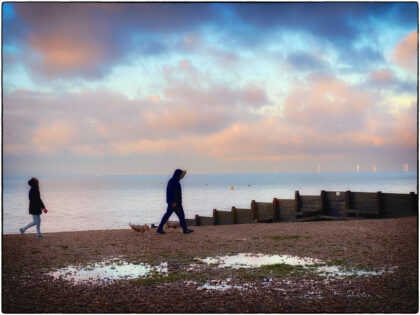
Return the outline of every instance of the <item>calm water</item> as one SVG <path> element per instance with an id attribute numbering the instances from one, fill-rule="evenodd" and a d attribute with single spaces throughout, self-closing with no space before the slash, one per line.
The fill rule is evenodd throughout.
<path id="1" fill-rule="evenodd" d="M 136 224 L 147 223 L 158 223 L 166 209 L 166 184 L 170 175 L 134 175 L 132 176 L 103 176 L 48 178 L 39 178 L 42 198 L 49 212 L 42 215 L 42 232 L 48 232 L 128 228 L 128 221 Z M 274 197 L 293 199 L 295 190 L 299 190 L 302 195 L 319 195 L 321 190 L 336 191 L 350 190 L 364 192 L 373 192 L 377 191 L 399 193 L 417 192 L 417 172 L 396 173 L 323 173 L 273 174 L 189 174 L 182 180 L 184 209 L 187 218 L 193 218 L 195 214 L 211 216 L 214 208 L 221 210 L 230 210 L 233 205 L 239 208 L 249 208 L 251 200 L 271 202 Z M 16 177 L 4 177 L 3 182 L 3 234 L 18 233 L 18 228 L 30 222 L 32 217 L 28 213 L 28 178 Z M 170 220 L 178 220 L 175 213 Z M 29 232 L 35 232 L 34 226 Z"/>

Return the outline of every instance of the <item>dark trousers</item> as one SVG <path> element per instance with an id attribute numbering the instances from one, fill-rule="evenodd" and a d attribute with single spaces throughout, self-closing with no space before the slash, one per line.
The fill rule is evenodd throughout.
<path id="1" fill-rule="evenodd" d="M 177 205 L 175 208 L 171 206 L 173 205 L 168 204 L 167 210 L 161 221 L 160 226 L 159 224 L 158 230 L 162 230 L 164 225 L 168 220 L 174 211 L 179 218 L 179 221 L 183 231 L 186 231 L 187 229 L 184 212 L 182 205 Z"/>

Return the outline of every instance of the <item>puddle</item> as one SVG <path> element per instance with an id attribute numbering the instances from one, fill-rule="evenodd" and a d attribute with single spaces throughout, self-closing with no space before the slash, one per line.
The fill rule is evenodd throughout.
<path id="1" fill-rule="evenodd" d="M 220 268 L 224 268 L 229 267 L 234 269 L 245 268 L 257 268 L 265 265 L 284 264 L 295 266 L 304 266 L 325 263 L 320 260 L 306 257 L 302 257 L 286 255 L 273 255 L 255 254 L 242 253 L 232 256 L 218 256 L 214 258 L 210 257 L 203 259 L 196 259 L 205 263 L 210 264 L 216 264 Z"/>
<path id="2" fill-rule="evenodd" d="M 392 273 L 394 269 L 389 269 L 387 270 L 383 268 L 379 270 L 375 271 L 368 271 L 360 269 L 359 270 L 355 269 L 345 270 L 337 268 L 339 267 L 333 266 L 321 266 L 316 269 L 316 271 L 319 275 L 327 277 L 337 278 L 339 279 L 351 276 L 370 276 L 381 275 L 385 273 L 385 272 L 389 272 Z"/>
<path id="3" fill-rule="evenodd" d="M 74 282 L 76 283 L 110 281 L 121 279 L 133 279 L 141 277 L 143 278 L 156 273 L 167 275 L 168 271 L 166 262 L 156 266 L 152 266 L 148 264 L 142 263 L 135 264 L 119 259 L 111 259 L 106 261 L 85 265 L 87 266 L 70 266 L 54 271 L 49 274 L 55 279 L 62 279 Z"/>
<path id="4" fill-rule="evenodd" d="M 217 265 L 218 268 L 231 268 L 235 269 L 244 268 L 257 268 L 262 266 L 280 264 L 284 264 L 294 266 L 300 266 L 326 278 L 335 278 L 340 279 L 352 276 L 372 276 L 381 275 L 387 272 L 393 272 L 393 268 L 385 269 L 385 268 L 375 271 L 370 271 L 359 269 L 346 269 L 336 266 L 327 266 L 325 262 L 319 259 L 286 255 L 269 255 L 261 254 L 239 253 L 240 254 L 229 256 L 224 256 L 208 257 L 204 259 L 196 258 L 198 260 L 210 265 Z"/>
<path id="5" fill-rule="evenodd" d="M 230 277 L 225 280 L 212 280 L 208 281 L 204 284 L 203 285 L 198 287 L 197 290 L 209 290 L 224 291 L 232 289 L 241 290 L 251 289 L 254 286 L 251 284 L 237 285 L 233 285 L 229 284 L 231 281 Z"/>
<path id="6" fill-rule="evenodd" d="M 303 279 L 299 280 L 278 280 L 270 278 L 263 279 L 259 282 L 245 283 L 234 285 L 231 278 L 223 280 L 211 280 L 202 285 L 193 281 L 189 281 L 183 282 L 188 286 L 196 286 L 198 291 L 226 291 L 231 289 L 240 291 L 259 290 L 259 288 L 266 288 L 270 290 L 277 291 L 282 298 L 287 300 L 292 296 L 295 298 L 302 298 L 306 300 L 323 300 L 327 296 L 339 296 L 347 298 L 363 298 L 371 296 L 358 287 L 354 288 L 350 286 L 343 286 L 341 282 L 337 280 L 333 280 L 326 285 L 324 280 L 307 280 Z"/>
<path id="7" fill-rule="evenodd" d="M 202 258 L 195 258 L 202 263 L 192 263 L 186 268 L 187 272 L 199 273 L 204 269 L 206 265 L 215 265 L 216 268 L 231 268 L 235 269 L 244 268 L 257 268 L 268 265 L 283 264 L 302 267 L 312 273 L 325 278 L 325 281 L 332 281 L 335 279 L 341 279 L 352 276 L 361 277 L 375 276 L 394 271 L 394 268 L 383 268 L 375 271 L 371 271 L 359 269 L 346 269 L 342 266 L 329 266 L 322 260 L 306 257 L 302 257 L 287 255 L 269 255 L 261 254 L 242 253 L 235 255 L 231 255 Z M 97 283 L 112 282 L 113 280 L 128 279 L 145 278 L 156 275 L 168 276 L 168 266 L 166 262 L 153 266 L 146 263 L 130 263 L 120 258 L 113 258 L 105 261 L 94 263 L 82 266 L 70 266 L 48 273 L 55 279 L 61 279 L 70 281 L 76 284 L 83 283 Z M 249 289 L 252 285 L 245 284 L 240 286 L 230 284 L 230 279 L 224 280 L 215 280 L 209 281 L 197 289 L 202 290 L 216 290 L 223 291 L 231 289 Z M 261 284 L 263 286 L 271 286 L 274 280 L 266 278 Z"/>
<path id="8" fill-rule="evenodd" d="M 212 280 L 205 283 L 205 284 L 197 288 L 199 290 L 210 290 L 225 291 L 233 288 L 237 289 L 241 289 L 237 287 L 239 286 L 233 286 L 227 283 L 231 282 L 228 280 Z"/>

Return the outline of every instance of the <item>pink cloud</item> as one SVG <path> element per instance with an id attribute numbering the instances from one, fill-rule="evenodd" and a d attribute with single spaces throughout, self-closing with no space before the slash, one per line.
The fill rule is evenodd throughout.
<path id="1" fill-rule="evenodd" d="M 111 153 L 118 155 L 145 154 L 152 154 L 175 153 L 189 155 L 195 151 L 195 146 L 199 139 L 195 136 L 188 135 L 190 136 L 184 136 L 173 139 L 162 138 L 153 140 L 147 139 L 140 139 L 142 140 L 128 142 L 120 141 L 109 143 L 109 149 Z"/>
<path id="2" fill-rule="evenodd" d="M 43 153 L 49 153 L 54 152 L 59 149 L 67 148 L 77 136 L 78 132 L 72 125 L 65 121 L 52 121 L 48 125 L 39 127 L 34 133 L 32 140 L 32 144 L 34 145 L 36 151 Z"/>
<path id="3" fill-rule="evenodd" d="M 347 82 L 333 77 L 320 75 L 322 76 L 311 76 L 306 82 L 296 85 L 295 90 L 285 99 L 284 114 L 286 118 L 292 123 L 296 123 L 321 132 L 327 132 L 342 133 L 350 130 L 363 128 L 363 113 L 374 103 L 370 96 L 364 92 L 351 86 Z"/>
<path id="4" fill-rule="evenodd" d="M 402 147 L 417 147 L 417 120 L 414 118 L 418 117 L 417 106 L 416 102 L 414 102 L 408 107 L 399 109 L 396 113 L 392 113 L 388 115 L 389 119 L 387 125 L 388 129 L 382 131 L 385 135 L 385 139 L 386 143 L 391 144 L 395 146 Z"/>
<path id="5" fill-rule="evenodd" d="M 208 108 L 205 110 L 197 106 L 197 107 L 185 105 L 179 105 L 177 106 L 167 106 L 166 108 L 149 111 L 146 116 L 147 118 L 147 127 L 154 130 L 157 130 L 159 134 L 164 133 L 168 135 L 175 132 L 178 133 L 186 133 L 190 132 L 201 133 L 205 133 L 220 128 L 221 123 L 223 125 L 227 115 L 223 110 L 216 108 Z"/>
<path id="6" fill-rule="evenodd" d="M 203 154 L 209 154 L 218 158 L 235 159 L 241 159 L 256 158 L 260 159 L 265 156 L 271 160 L 275 155 L 278 158 L 289 156 L 294 156 L 300 153 L 298 149 L 306 142 L 305 137 L 306 132 L 303 128 L 290 126 L 285 123 L 272 118 L 270 118 L 248 123 L 237 123 L 220 132 L 207 137 L 197 144 L 197 151 Z"/>
<path id="7" fill-rule="evenodd" d="M 105 50 L 101 47 L 91 41 L 86 41 L 82 39 L 71 38 L 65 34 L 55 34 L 57 35 L 44 37 L 34 36 L 30 38 L 29 42 L 32 47 L 41 57 L 42 62 L 41 66 L 47 75 L 54 76 L 65 73 L 79 72 L 94 67 L 95 64 L 103 62 L 105 58 Z"/>
<path id="8" fill-rule="evenodd" d="M 175 102 L 193 104 L 198 106 L 203 105 L 230 107 L 234 106 L 249 107 L 258 107 L 266 105 L 270 103 L 264 88 L 252 82 L 249 82 L 239 87 L 231 87 L 220 83 L 212 78 L 210 73 L 206 71 L 200 71 L 188 58 L 180 61 L 174 66 L 166 66 L 164 69 L 165 88 L 163 90 L 165 97 Z M 214 80 L 218 83 L 213 83 Z"/>
<path id="9" fill-rule="evenodd" d="M 50 153 L 66 151 L 76 155 L 95 157 L 99 156 L 156 155 L 172 154 L 197 158 L 211 158 L 234 161 L 245 160 L 265 161 L 288 160 L 325 156 L 347 156 L 360 154 L 380 148 L 412 148 L 416 146 L 416 105 L 396 113 L 388 113 L 380 106 L 375 106 L 370 96 L 341 80 L 326 76 L 311 77 L 310 84 L 299 86 L 286 98 L 284 118 L 264 117 L 258 116 L 249 111 L 250 106 L 230 106 L 218 101 L 222 94 L 236 98 L 238 91 L 219 87 L 202 88 L 185 84 L 164 94 L 162 99 L 154 96 L 132 101 L 120 94 L 99 90 L 86 90 L 76 93 L 69 93 L 58 96 L 24 92 L 5 95 L 4 113 L 5 127 L 5 153 Z M 238 94 L 257 101 L 261 97 L 258 87 L 250 85 Z M 387 79 L 387 74 L 379 73 L 373 77 Z M 187 69 L 192 65 L 186 62 L 179 66 Z M 25 142 L 28 134 L 34 135 L 29 143 Z M 205 100 L 206 95 L 212 95 L 213 101 Z"/>
<path id="10" fill-rule="evenodd" d="M 199 35 L 189 32 L 215 15 L 209 4 L 186 6 L 182 4 L 122 3 L 59 3 L 55 2 L 33 3 L 20 3 L 12 4 L 18 18 L 14 24 L 8 25 L 8 34 L 24 50 L 25 60 L 29 66 L 38 72 L 54 77 L 84 76 L 88 78 L 101 76 L 110 71 L 111 67 L 116 64 L 127 63 L 132 55 L 156 55 L 167 50 L 171 45 L 171 40 L 163 40 L 168 33 L 178 32 L 185 38 L 177 45 L 190 49 L 201 46 Z M 142 36 L 151 32 L 153 36 Z"/>
<path id="11" fill-rule="evenodd" d="M 399 66 L 408 70 L 414 74 L 418 73 L 417 72 L 417 60 L 418 56 L 417 54 L 418 40 L 418 36 L 417 31 L 413 31 L 398 42 L 395 48 L 393 56 L 395 63 Z"/>
<path id="12" fill-rule="evenodd" d="M 382 69 L 369 73 L 371 74 L 369 76 L 370 80 L 376 83 L 383 84 L 389 84 L 393 82 L 394 78 L 394 74 L 391 70 L 387 69 Z"/>

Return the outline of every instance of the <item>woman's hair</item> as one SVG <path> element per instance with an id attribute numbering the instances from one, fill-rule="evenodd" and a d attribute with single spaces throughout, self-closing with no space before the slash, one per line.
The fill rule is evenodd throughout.
<path id="1" fill-rule="evenodd" d="M 29 186 L 34 187 L 40 188 L 39 187 L 39 182 L 37 178 L 33 177 L 28 181 Z"/>

